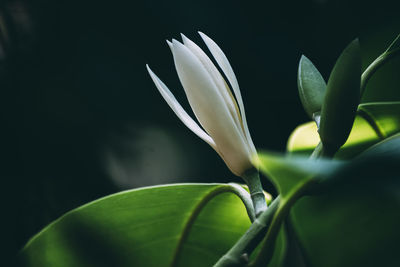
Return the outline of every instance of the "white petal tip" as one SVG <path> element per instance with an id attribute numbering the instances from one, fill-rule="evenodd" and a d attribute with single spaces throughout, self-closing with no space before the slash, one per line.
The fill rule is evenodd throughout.
<path id="1" fill-rule="evenodd" d="M 150 76 L 153 80 L 154 82 L 154 77 L 157 77 L 154 72 L 150 69 L 150 68 L 146 63 L 146 67 L 148 72 Z"/>
<path id="2" fill-rule="evenodd" d="M 171 41 L 167 40 L 166 41 L 170 49 L 172 49 L 173 45 Z"/>
<path id="3" fill-rule="evenodd" d="M 208 36 L 205 34 L 201 32 L 198 32 L 201 37 L 203 40 L 207 45 L 208 47 L 209 43 L 214 44 L 216 45 L 214 41 Z"/>
<path id="4" fill-rule="evenodd" d="M 181 43 L 179 41 L 173 38 L 172 41 L 173 44 L 177 43 Z"/>
<path id="5" fill-rule="evenodd" d="M 175 39 L 172 39 L 173 48 L 176 49 L 180 47 L 185 47 L 185 45 L 179 41 Z"/>
<path id="6" fill-rule="evenodd" d="M 181 34 L 182 40 L 184 45 L 188 47 L 192 46 L 196 46 L 193 41 L 186 37 L 185 35 Z"/>
<path id="7" fill-rule="evenodd" d="M 198 31 L 198 34 L 203 38 L 207 38 L 205 37 L 209 38 L 207 35 L 200 31 Z"/>
<path id="8" fill-rule="evenodd" d="M 186 43 L 189 39 L 182 33 L 180 33 L 183 43 Z"/>

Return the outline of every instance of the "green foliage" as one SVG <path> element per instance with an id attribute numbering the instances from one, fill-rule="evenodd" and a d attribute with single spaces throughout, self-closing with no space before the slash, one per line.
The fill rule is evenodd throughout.
<path id="1" fill-rule="evenodd" d="M 291 217 L 296 233 L 311 266 L 398 266 L 399 258 L 397 249 L 400 233 L 398 226 L 400 222 L 400 202 L 398 196 L 400 188 L 400 182 L 398 172 L 398 163 L 400 159 L 400 136 L 396 137 L 379 144 L 359 156 L 355 160 L 326 177 L 329 182 L 324 191 L 312 196 L 306 197 L 298 201 L 292 209 Z"/>
<path id="2" fill-rule="evenodd" d="M 174 266 L 210 266 L 219 259 L 251 225 L 242 201 L 233 193 L 236 189 L 231 185 L 211 184 L 180 184 L 173 185 L 149 187 L 120 193 L 103 198 L 76 209 L 66 214 L 48 226 L 30 240 L 23 250 L 21 254 L 25 262 L 24 266 L 52 267 L 61 266 L 166 266 L 174 262 Z M 198 216 L 191 227 L 186 238 L 184 233 L 189 221 L 198 212 Z M 198 210 L 204 200 L 208 200 L 203 209 Z"/>
<path id="3" fill-rule="evenodd" d="M 366 119 L 375 130 L 378 135 L 383 139 L 389 137 L 394 134 L 400 131 L 400 102 L 373 102 L 359 105 L 358 112 L 359 115 Z"/>
<path id="4" fill-rule="evenodd" d="M 360 93 L 361 71 L 361 55 L 359 41 L 356 39 L 348 45 L 337 60 L 328 80 L 327 89 L 321 112 L 321 120 L 319 130 L 320 137 L 324 148 L 334 154 L 346 141 L 353 125 L 356 110 L 359 103 Z"/>
<path id="5" fill-rule="evenodd" d="M 400 51 L 399 35 L 388 49 L 369 66 L 361 76 L 361 54 L 358 39 L 349 44 L 337 60 L 327 84 L 310 60 L 303 56 L 299 62 L 298 83 L 300 97 L 307 114 L 316 121 L 300 125 L 289 138 L 286 155 L 264 151 L 252 159 L 253 163 L 275 186 L 279 194 L 265 211 L 255 215 L 254 204 L 254 194 L 250 195 L 243 187 L 231 184 L 181 184 L 150 187 L 123 192 L 105 197 L 69 212 L 45 228 L 30 240 L 20 253 L 22 264 L 27 267 L 68 266 L 208 266 L 217 263 L 218 267 L 300 266 L 397 266 L 400 261 L 396 248 L 400 238 L 400 202 L 399 198 L 400 186 L 398 167 L 400 160 L 400 102 L 373 102 L 360 104 L 360 95 L 377 68 L 387 61 L 388 56 Z M 256 192 L 264 197 L 256 168 L 251 170 L 256 182 Z M 312 153 L 324 148 L 330 153 L 324 154 Z M 317 158 L 336 155 L 333 159 Z"/>
<path id="6" fill-rule="evenodd" d="M 351 161 L 344 161 L 317 159 L 311 159 L 301 156 L 286 156 L 264 152 L 260 154 L 259 167 L 276 185 L 283 199 L 280 203 L 289 202 L 293 199 L 294 207 L 290 212 L 291 221 L 296 233 L 297 239 L 304 252 L 303 259 L 312 266 L 393 266 L 400 261 L 395 247 L 400 239 L 400 232 L 398 228 L 400 221 L 398 192 L 400 191 L 400 183 L 398 172 L 398 163 L 400 159 L 400 134 L 397 134 L 373 146 Z M 302 195 L 309 195 L 296 201 L 299 197 L 294 195 L 305 185 L 309 185 Z M 276 213 L 289 213 L 289 209 L 282 209 Z M 287 257 L 292 256 L 288 253 Z"/>
<path id="7" fill-rule="evenodd" d="M 259 157 L 258 166 L 274 184 L 283 199 L 287 197 L 300 186 L 310 181 L 318 182 L 320 177 L 326 176 L 344 164 L 343 162 L 330 160 L 320 159 L 317 160 L 302 156 L 295 156 L 285 157 L 280 154 L 263 151 L 264 152 L 259 153 Z"/>
<path id="8" fill-rule="evenodd" d="M 400 92 L 399 88 L 400 84 L 400 76 L 398 75 L 400 67 L 400 57 L 396 56 L 400 52 L 399 45 L 400 41 L 398 33 L 388 29 L 381 29 L 377 31 L 366 32 L 360 36 L 360 40 L 362 48 L 364 71 L 363 76 L 366 81 L 362 87 L 363 94 L 361 103 L 389 101 L 400 101 Z"/>
<path id="9" fill-rule="evenodd" d="M 353 128 L 346 142 L 335 155 L 335 158 L 346 159 L 351 158 L 375 143 L 379 142 L 380 138 L 371 125 L 361 116 L 356 116 Z M 315 147 L 317 146 L 320 141 L 316 124 L 313 122 L 309 122 L 299 126 L 294 130 L 289 138 L 287 145 L 287 151 L 294 154 L 310 155 Z"/>
<path id="10" fill-rule="evenodd" d="M 311 119 L 315 119 L 316 113 L 320 113 L 324 98 L 326 89 L 326 84 L 321 74 L 309 59 L 302 54 L 299 64 L 297 81 L 300 99 L 302 103 L 305 110 Z"/>
<path id="11" fill-rule="evenodd" d="M 359 105 L 355 121 L 347 142 L 340 148 L 335 157 L 343 159 L 352 158 L 372 145 L 396 133 L 400 132 L 400 102 L 377 102 L 375 103 L 367 103 Z M 290 153 L 310 154 L 320 141 L 315 123 L 309 122 L 296 128 L 288 140 L 287 149 Z"/>
<path id="12" fill-rule="evenodd" d="M 315 160 L 300 156 L 286 156 L 265 152 L 261 153 L 259 164 L 261 168 L 276 185 L 283 197 L 291 198 L 289 192 L 308 181 L 314 181 L 315 185 L 307 189 L 308 196 L 299 200 L 291 211 L 290 216 L 298 240 L 305 253 L 304 258 L 310 266 L 395 266 L 400 260 L 396 249 L 400 234 L 398 227 L 400 223 L 400 202 L 398 196 L 400 189 L 400 182 L 398 175 L 398 163 L 400 159 L 400 135 L 398 134 L 373 146 L 351 161 L 344 162 L 335 160 Z"/>

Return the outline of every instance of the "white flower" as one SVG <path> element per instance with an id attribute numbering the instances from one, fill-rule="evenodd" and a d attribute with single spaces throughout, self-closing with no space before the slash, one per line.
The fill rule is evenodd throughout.
<path id="1" fill-rule="evenodd" d="M 198 136 L 210 145 L 221 157 L 232 172 L 240 177 L 252 167 L 251 160 L 257 154 L 249 132 L 245 116 L 244 106 L 236 77 L 228 60 L 225 55 L 216 43 L 203 33 L 199 32 L 211 53 L 228 80 L 233 90 L 234 97 L 226 81 L 207 55 L 193 42 L 182 34 L 183 44 L 175 39 L 167 42 L 171 49 L 178 75 L 192 109 L 202 128 L 188 115 L 167 87 L 152 71 L 147 64 L 147 69 L 153 81 L 163 97 L 182 122 Z"/>

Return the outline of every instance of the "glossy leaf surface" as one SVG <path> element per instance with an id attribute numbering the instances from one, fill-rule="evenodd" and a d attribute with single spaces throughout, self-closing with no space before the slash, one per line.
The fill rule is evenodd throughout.
<path id="1" fill-rule="evenodd" d="M 400 201 L 399 197 L 400 187 L 400 175 L 398 171 L 398 164 L 400 160 L 400 134 L 397 134 L 371 147 L 352 160 L 344 162 L 333 160 L 314 160 L 299 156 L 286 156 L 268 153 L 260 153 L 260 166 L 278 187 L 284 196 L 299 184 L 309 180 L 316 180 L 319 184 L 307 191 L 308 195 L 300 199 L 291 210 L 290 218 L 308 266 L 396 266 L 400 260 L 400 256 L 397 250 L 397 245 L 400 240 L 400 231 L 398 227 L 400 223 Z"/>
<path id="2" fill-rule="evenodd" d="M 300 243 L 311 266 L 396 266 L 400 261 L 400 256 L 397 249 L 400 238 L 400 231 L 398 227 L 400 223 L 400 202 L 398 196 L 400 189 L 400 176 L 398 172 L 398 163 L 400 159 L 400 137 L 396 136 L 373 147 L 364 153 L 329 177 L 330 181 L 335 181 L 322 193 L 300 199 L 292 209 L 291 218 Z"/>
<path id="3" fill-rule="evenodd" d="M 232 191 L 232 185 L 212 184 L 177 184 L 151 187 L 118 193 L 98 200 L 71 211 L 52 223 L 31 239 L 22 251 L 21 255 L 25 262 L 25 266 L 36 266 L 40 267 L 57 266 L 212 266 L 236 241 L 247 229 L 251 224 L 242 201 Z M 192 221 L 194 214 L 200 209 L 198 216 Z M 195 222 L 187 229 L 189 221 Z"/>
<path id="4" fill-rule="evenodd" d="M 264 174 L 270 179 L 271 179 L 283 199 L 293 190 L 299 185 L 308 181 L 311 180 L 319 181 L 321 177 L 327 177 L 338 168 L 340 168 L 344 163 L 336 160 L 314 159 L 310 159 L 304 156 L 285 156 L 281 154 L 264 151 L 258 154 L 259 161 L 258 161 L 257 165 Z"/>

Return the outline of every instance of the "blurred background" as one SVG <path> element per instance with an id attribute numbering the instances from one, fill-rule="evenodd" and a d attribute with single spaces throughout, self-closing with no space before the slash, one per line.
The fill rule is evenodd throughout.
<path id="1" fill-rule="evenodd" d="M 50 222 L 66 212 L 92 200 L 118 191 L 151 185 L 182 182 L 241 182 L 227 168 L 215 152 L 183 125 L 160 96 L 145 69 L 146 62 L 168 86 L 188 112 L 189 108 L 176 73 L 166 39 L 177 38 L 183 33 L 204 48 L 197 31 L 204 32 L 217 42 L 227 55 L 238 78 L 246 109 L 248 123 L 256 148 L 283 152 L 290 133 L 298 125 L 308 120 L 298 98 L 296 77 L 298 61 L 303 53 L 312 60 L 326 80 L 336 59 L 346 45 L 354 38 L 360 37 L 365 66 L 383 51 L 400 31 L 399 14 L 394 1 L 303 0 L 269 1 L 206 0 L 198 1 L 97 1 L 1 0 L 0 5 L 1 196 L 4 254 L 12 257 L 29 238 Z M 391 100 L 391 90 L 398 90 L 400 75 L 380 76 L 378 72 L 367 89 L 364 101 Z M 379 87 L 380 82 L 390 79 L 398 82 L 383 88 Z M 373 94 L 380 90 L 379 99 Z"/>

